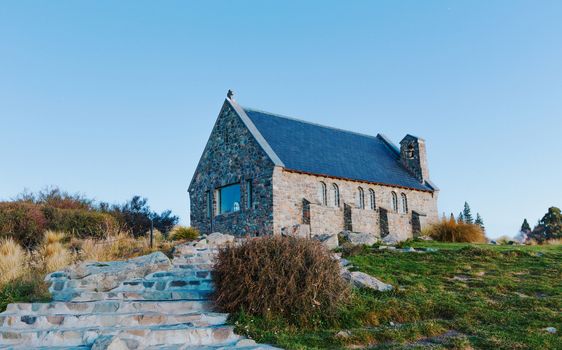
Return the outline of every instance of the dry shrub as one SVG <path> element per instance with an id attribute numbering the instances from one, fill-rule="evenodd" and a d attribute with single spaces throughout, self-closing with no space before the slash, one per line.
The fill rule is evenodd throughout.
<path id="1" fill-rule="evenodd" d="M 243 311 L 249 314 L 269 318 L 282 317 L 288 322 L 298 325 L 307 326 L 315 325 L 321 322 L 334 320 L 336 312 L 349 294 L 349 288 L 346 282 L 341 278 L 339 265 L 328 250 L 317 241 L 293 237 L 268 236 L 246 240 L 241 245 L 229 245 L 220 250 L 214 269 L 213 277 L 216 288 L 214 298 L 219 310 L 227 312 L 238 312 Z"/>
<path id="2" fill-rule="evenodd" d="M 513 239 L 510 237 L 506 235 L 503 235 L 501 236 L 495 240 L 497 244 L 503 245 L 507 245 L 510 243 L 508 242 L 513 242 Z"/>
<path id="3" fill-rule="evenodd" d="M 160 248 L 166 249 L 167 245 L 162 234 L 156 230 L 154 232 L 154 248 L 150 249 L 150 241 L 149 237 L 140 237 L 136 238 L 129 234 L 124 232 L 118 233 L 110 237 L 103 239 L 84 239 L 78 244 L 79 256 L 81 260 L 92 261 L 105 261 L 127 259 L 142 255 L 147 254 Z"/>
<path id="4" fill-rule="evenodd" d="M 483 231 L 478 225 L 461 222 L 457 222 L 453 219 L 448 220 L 443 219 L 438 223 L 431 225 L 429 229 L 429 234 L 434 240 L 445 242 L 457 242 L 480 243 L 486 243 L 487 241 Z"/>
<path id="5" fill-rule="evenodd" d="M 170 233 L 170 239 L 173 240 L 185 240 L 190 241 L 194 240 L 198 238 L 200 233 L 199 232 L 196 228 L 191 227 L 179 226 L 175 226 Z"/>
<path id="6" fill-rule="evenodd" d="M 543 244 L 548 245 L 561 245 L 562 243 L 562 238 L 557 238 L 559 239 L 549 239 L 544 241 Z"/>
<path id="7" fill-rule="evenodd" d="M 38 257 L 37 261 L 41 268 L 46 272 L 51 272 L 59 270 L 73 263 L 74 257 L 70 250 L 63 245 L 63 241 L 67 236 L 64 232 L 46 231 L 43 237 L 43 242 L 37 253 L 38 253 Z"/>
<path id="8" fill-rule="evenodd" d="M 0 239 L 0 286 L 17 279 L 27 273 L 28 269 L 27 260 L 28 262 L 28 256 L 23 248 L 11 238 L 7 238 L 5 239 Z"/>

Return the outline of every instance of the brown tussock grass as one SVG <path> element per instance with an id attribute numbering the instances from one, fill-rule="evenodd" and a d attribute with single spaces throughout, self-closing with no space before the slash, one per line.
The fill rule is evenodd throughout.
<path id="1" fill-rule="evenodd" d="M 0 239 L 0 286 L 17 279 L 26 274 L 29 269 L 28 265 L 29 257 L 25 250 L 11 238 Z"/>
<path id="2" fill-rule="evenodd" d="M 477 225 L 459 222 L 453 219 L 442 219 L 441 221 L 430 226 L 428 230 L 429 236 L 438 241 L 447 242 L 484 243 L 488 242 L 481 228 Z"/>

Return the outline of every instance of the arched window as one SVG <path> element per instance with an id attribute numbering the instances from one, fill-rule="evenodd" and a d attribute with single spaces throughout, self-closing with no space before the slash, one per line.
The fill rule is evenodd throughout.
<path id="1" fill-rule="evenodd" d="M 324 182 L 320 182 L 319 187 L 319 199 L 321 204 L 323 205 L 327 205 L 327 187 L 325 183 Z"/>
<path id="2" fill-rule="evenodd" d="M 340 205 L 340 200 L 339 189 L 337 185 L 338 184 L 333 183 L 332 185 L 333 199 L 333 203 L 334 207 L 339 207 Z"/>
<path id="3" fill-rule="evenodd" d="M 370 204 L 370 208 L 371 210 L 375 210 L 376 208 L 376 202 L 375 193 L 373 189 L 369 189 Z"/>
<path id="4" fill-rule="evenodd" d="M 392 207 L 394 212 L 398 212 L 398 200 L 396 192 L 393 191 L 392 194 Z"/>
<path id="5" fill-rule="evenodd" d="M 402 193 L 401 192 L 402 207 L 402 211 L 403 213 L 407 213 L 408 211 L 408 207 L 407 198 L 406 194 Z"/>
<path id="6" fill-rule="evenodd" d="M 365 205 L 364 195 L 364 191 L 362 187 L 358 187 L 358 200 L 357 207 L 360 209 L 364 209 Z"/>

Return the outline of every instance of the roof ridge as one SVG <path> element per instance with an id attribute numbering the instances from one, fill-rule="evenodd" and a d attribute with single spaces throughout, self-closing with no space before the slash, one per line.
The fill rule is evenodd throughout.
<path id="1" fill-rule="evenodd" d="M 306 120 L 275 113 L 270 112 L 245 106 L 240 106 L 245 110 L 261 113 L 298 122 L 319 127 L 330 129 L 338 131 L 356 135 L 370 138 L 378 140 L 377 136 L 367 134 L 335 127 L 312 122 Z"/>

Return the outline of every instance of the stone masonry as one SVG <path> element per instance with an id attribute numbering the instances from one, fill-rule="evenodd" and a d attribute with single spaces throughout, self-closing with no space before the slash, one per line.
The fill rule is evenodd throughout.
<path id="1" fill-rule="evenodd" d="M 213 312 L 209 296 L 213 289 L 211 274 L 212 263 L 217 244 L 226 237 L 222 235 L 213 242 L 210 238 L 197 242 L 176 247 L 172 262 L 161 252 L 123 262 L 89 262 L 50 274 L 47 278 L 51 285 L 50 290 L 54 300 L 47 303 L 19 303 L 9 304 L 6 311 L 0 314 L 0 349 L 86 349 L 103 350 L 164 349 L 168 350 L 185 349 L 275 349 L 267 345 L 261 345 L 235 334 L 232 327 L 226 324 L 227 314 Z"/>
<path id="2" fill-rule="evenodd" d="M 387 145 L 388 150 L 398 161 L 402 170 L 422 186 L 407 187 L 384 183 L 376 183 L 305 172 L 285 167 L 246 113 L 229 95 L 225 101 L 196 170 L 189 188 L 191 204 L 191 225 L 206 233 L 217 231 L 238 235 L 265 235 L 292 232 L 308 232 L 310 236 L 332 234 L 347 230 L 369 234 L 392 241 L 404 240 L 418 233 L 426 226 L 438 220 L 437 200 L 439 191 L 430 181 L 424 139 L 408 135 L 401 141 L 399 149 L 383 136 L 376 136 Z M 220 187 L 240 183 L 240 210 L 221 214 L 218 209 L 219 199 L 217 194 Z M 325 186 L 325 196 L 321 192 L 322 182 Z M 374 193 L 375 204 L 370 203 Z M 248 180 L 251 184 L 250 188 L 245 185 Z M 337 195 L 333 190 L 337 185 Z M 306 226 L 303 230 L 297 226 Z M 336 196 L 340 197 L 336 204 Z"/>

